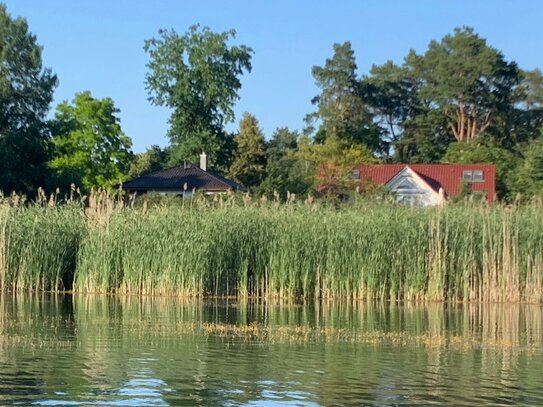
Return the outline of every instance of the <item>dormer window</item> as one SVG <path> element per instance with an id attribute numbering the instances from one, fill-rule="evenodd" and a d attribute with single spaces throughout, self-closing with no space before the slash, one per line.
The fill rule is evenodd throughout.
<path id="1" fill-rule="evenodd" d="M 463 173 L 463 179 L 464 181 L 473 182 L 483 182 L 484 180 L 483 171 L 481 170 L 464 170 Z"/>
<path id="2" fill-rule="evenodd" d="M 358 169 L 354 169 L 353 171 L 352 169 L 351 175 L 352 179 L 360 179 L 360 170 Z"/>

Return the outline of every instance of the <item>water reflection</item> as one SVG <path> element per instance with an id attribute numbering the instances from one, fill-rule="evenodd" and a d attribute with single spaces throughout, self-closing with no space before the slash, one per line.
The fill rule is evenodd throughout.
<path id="1" fill-rule="evenodd" d="M 0 297 L 0 404 L 157 406 L 174 405 L 228 406 L 443 405 L 504 404 L 543 405 L 543 380 L 540 372 L 543 359 L 543 309 L 539 306 L 507 305 L 462 305 L 430 304 L 426 307 L 394 304 L 338 303 L 298 305 L 279 303 L 202 302 L 134 297 L 59 297 L 19 295 Z"/>

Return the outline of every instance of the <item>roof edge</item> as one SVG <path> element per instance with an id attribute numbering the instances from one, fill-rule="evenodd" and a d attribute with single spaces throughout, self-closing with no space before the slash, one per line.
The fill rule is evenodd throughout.
<path id="1" fill-rule="evenodd" d="M 424 186 L 429 190 L 438 196 L 439 196 L 439 191 L 436 191 L 424 178 L 408 165 L 407 165 L 391 178 L 385 185 L 387 186 L 400 176 L 403 172 L 407 171 L 412 175 L 413 175 L 416 181 L 417 181 Z"/>

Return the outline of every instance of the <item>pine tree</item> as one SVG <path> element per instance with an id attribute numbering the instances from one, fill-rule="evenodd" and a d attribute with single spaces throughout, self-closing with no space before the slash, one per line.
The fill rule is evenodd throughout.
<path id="1" fill-rule="evenodd" d="M 313 66 L 312 73 L 317 86 L 321 89 L 321 93 L 312 99 L 312 103 L 317 107 L 317 111 L 307 116 L 306 120 L 311 127 L 316 124 L 319 126 L 314 139 L 321 144 L 327 137 L 335 137 L 342 142 L 346 142 L 350 145 L 357 144 L 363 144 L 372 150 L 376 150 L 380 148 L 379 130 L 373 121 L 364 96 L 361 85 L 356 73 L 357 67 L 354 54 L 349 41 L 342 44 L 334 44 L 334 54 L 332 58 L 327 59 L 323 67 Z"/>

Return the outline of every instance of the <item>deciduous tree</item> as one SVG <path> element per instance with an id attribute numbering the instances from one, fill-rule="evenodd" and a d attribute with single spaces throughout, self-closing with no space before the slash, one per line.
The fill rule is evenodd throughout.
<path id="1" fill-rule="evenodd" d="M 184 35 L 178 35 L 174 30 L 160 30 L 158 37 L 146 40 L 144 47 L 150 58 L 146 79 L 146 83 L 150 101 L 154 104 L 172 109 L 168 134 L 172 150 L 171 157 L 178 162 L 185 160 L 196 161 L 200 152 L 205 151 L 209 158 L 210 167 L 224 171 L 229 163 L 232 144 L 230 135 L 224 130 L 224 125 L 234 120 L 233 106 L 237 99 L 241 84 L 240 75 L 251 70 L 251 56 L 253 51 L 245 45 L 238 46 L 229 44 L 235 37 L 235 31 L 231 30 L 221 33 L 215 33 L 206 27 L 192 26 Z"/>
<path id="2" fill-rule="evenodd" d="M 502 147 L 490 138 L 483 138 L 471 141 L 471 143 L 455 142 L 450 144 L 442 160 L 443 162 L 452 163 L 479 164 L 477 163 L 492 163 L 496 165 L 496 189 L 499 197 L 504 198 L 511 192 L 514 180 L 514 176 L 519 160 L 511 151 Z"/>
<path id="3" fill-rule="evenodd" d="M 57 77 L 49 69 L 42 66 L 42 48 L 38 45 L 36 36 L 29 32 L 28 23 L 22 18 L 13 19 L 8 13 L 5 5 L 0 4 L 0 189 L 6 192 L 14 190 L 21 192 L 30 192 L 46 182 L 47 169 L 49 132 L 46 123 L 46 118 L 57 82 Z"/>
<path id="4" fill-rule="evenodd" d="M 55 172 L 60 186 L 65 186 L 73 183 L 86 189 L 97 187 L 111 187 L 125 179 L 132 156 L 131 149 L 132 141 L 122 131 L 117 115 L 119 111 L 110 98 L 94 99 L 89 91 L 76 94 L 72 104 L 65 101 L 59 104 L 53 121 L 54 143 L 55 151 L 50 166 Z"/>
<path id="5" fill-rule="evenodd" d="M 128 173 L 128 179 L 136 178 L 147 173 L 158 171 L 166 167 L 168 160 L 168 152 L 156 145 L 153 145 L 142 153 L 135 154 L 130 165 Z"/>
<path id="6" fill-rule="evenodd" d="M 363 145 L 349 145 L 333 136 L 328 136 L 323 144 L 317 144 L 301 143 L 299 150 L 294 156 L 307 164 L 306 165 L 308 175 L 313 175 L 314 183 L 314 187 L 319 191 L 328 194 L 336 195 L 352 191 L 360 181 L 352 178 L 352 171 L 354 167 L 363 163 L 376 163 L 377 161 L 373 156 L 369 148 Z"/>

